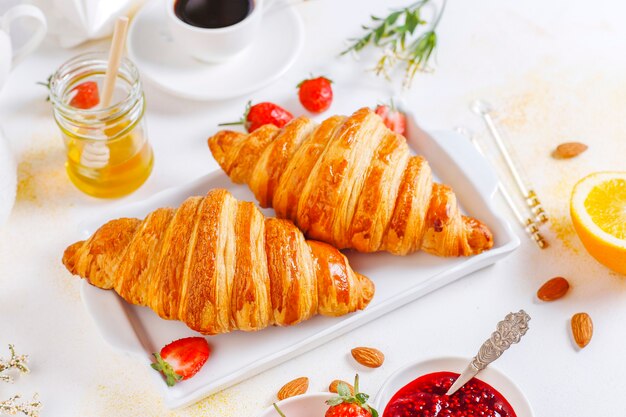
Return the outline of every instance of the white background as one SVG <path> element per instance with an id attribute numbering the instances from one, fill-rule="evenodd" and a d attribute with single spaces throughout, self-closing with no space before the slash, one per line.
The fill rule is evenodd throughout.
<path id="1" fill-rule="evenodd" d="M 59 261 L 64 248 L 76 238 L 76 224 L 88 214 L 144 198 L 161 189 L 181 184 L 217 168 L 205 143 L 219 122 L 237 119 L 247 100 L 274 100 L 301 114 L 294 86 L 309 73 L 322 73 L 334 79 L 336 101 L 328 114 L 373 104 L 398 91 L 399 76 L 394 85 L 376 79 L 365 71 L 373 65 L 365 56 L 360 62 L 338 57 L 346 38 L 357 35 L 370 14 L 384 14 L 388 7 L 409 2 L 365 0 L 311 0 L 295 4 L 305 23 L 306 45 L 295 66 L 278 82 L 254 95 L 217 103 L 188 102 L 165 94 L 146 84 L 148 129 L 157 160 L 150 180 L 132 196 L 114 201 L 92 200 L 74 189 L 64 175 L 62 144 L 42 88 L 35 85 L 68 58 L 82 51 L 106 48 L 106 43 L 93 43 L 74 50 L 63 50 L 49 43 L 13 71 L 0 97 L 0 123 L 13 145 L 20 164 L 20 187 L 14 212 L 7 225 L 0 229 L 0 350 L 9 342 L 31 357 L 32 373 L 11 385 L 0 385 L 0 399 L 19 392 L 26 397 L 38 391 L 45 406 L 43 416 L 251 416 L 271 403 L 281 384 L 301 375 L 311 379 L 310 391 L 323 391 L 333 378 L 350 379 L 358 369 L 364 389 L 373 394 L 390 373 L 407 362 L 443 355 L 471 356 L 505 314 L 523 308 L 532 315 L 531 328 L 522 343 L 509 350 L 496 364 L 527 394 L 537 416 L 624 416 L 626 321 L 626 281 L 597 263 L 584 250 L 571 228 L 568 212 L 569 194 L 574 183 L 591 171 L 626 168 L 626 45 L 625 4 L 612 2 L 518 0 L 450 1 L 440 26 L 436 68 L 433 74 L 418 75 L 406 98 L 426 127 L 447 128 L 465 124 L 481 134 L 483 126 L 467 107 L 472 98 L 486 97 L 498 106 L 501 121 L 553 222 L 543 230 L 552 247 L 541 252 L 517 229 L 523 244 L 509 259 L 440 290 L 338 339 L 188 408 L 171 412 L 163 408 L 148 368 L 116 352 L 103 342 L 80 301 L 79 280 L 69 275 Z M 580 310 L 590 313 L 596 329 L 590 345 L 580 352 L 569 335 L 569 317 Z M 534 294 L 542 282 L 556 275 L 566 276 L 574 286 L 566 298 L 550 304 L 536 301 Z M 388 356 L 384 366 L 374 371 L 356 367 L 348 352 L 357 345 L 376 346 Z M 589 144 L 590 150 L 572 161 L 555 161 L 549 154 L 558 143 L 573 140 Z M 350 90 L 360 85 L 373 91 L 370 103 L 351 103 Z"/>

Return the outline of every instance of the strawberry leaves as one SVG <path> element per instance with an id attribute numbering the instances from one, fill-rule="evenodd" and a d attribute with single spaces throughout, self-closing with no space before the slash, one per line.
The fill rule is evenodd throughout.
<path id="1" fill-rule="evenodd" d="M 219 123 L 218 126 L 229 126 L 242 125 L 247 128 L 246 124 L 247 122 L 247 118 L 250 112 L 250 110 L 252 106 L 252 102 L 249 100 L 246 105 L 243 115 L 238 121 L 233 122 L 229 122 Z"/>
<path id="2" fill-rule="evenodd" d="M 163 359 L 159 353 L 154 353 L 153 355 L 157 361 L 153 363 L 152 362 L 151 367 L 157 371 L 162 372 L 166 379 L 166 384 L 170 387 L 174 386 L 178 382 L 183 379 L 183 376 L 176 373 L 171 365 Z"/>
<path id="3" fill-rule="evenodd" d="M 350 389 L 346 383 L 341 382 L 337 385 L 337 389 L 339 396 L 344 397 L 349 397 L 351 396 L 351 392 Z"/>

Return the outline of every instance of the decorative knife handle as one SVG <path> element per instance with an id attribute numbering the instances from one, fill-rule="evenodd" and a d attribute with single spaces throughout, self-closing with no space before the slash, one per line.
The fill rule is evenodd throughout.
<path id="1" fill-rule="evenodd" d="M 505 318 L 497 324 L 497 329 L 492 334 L 488 340 L 486 340 L 480 348 L 478 353 L 472 360 L 471 365 L 478 371 L 482 370 L 489 364 L 501 356 L 504 351 L 508 349 L 511 345 L 519 342 L 521 338 L 528 330 L 528 324 L 530 317 L 523 309 L 516 313 L 509 313 Z"/>

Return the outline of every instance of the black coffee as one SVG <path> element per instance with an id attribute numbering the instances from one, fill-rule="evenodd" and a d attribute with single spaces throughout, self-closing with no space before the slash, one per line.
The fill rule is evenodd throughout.
<path id="1" fill-rule="evenodd" d="M 253 0 L 176 0 L 174 7 L 175 15 L 184 22 L 197 27 L 206 28 L 221 28 L 233 25 L 243 20 L 251 11 L 253 7 Z"/>

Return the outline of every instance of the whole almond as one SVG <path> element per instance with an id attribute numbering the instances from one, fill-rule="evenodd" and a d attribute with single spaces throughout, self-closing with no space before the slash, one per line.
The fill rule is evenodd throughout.
<path id="1" fill-rule="evenodd" d="M 583 348 L 588 345 L 592 337 L 593 331 L 593 323 L 589 315 L 583 312 L 574 314 L 571 319 L 571 325 L 573 337 L 577 345 L 581 348 Z"/>
<path id="2" fill-rule="evenodd" d="M 349 388 L 351 395 L 354 395 L 354 387 L 350 384 L 344 381 L 340 380 L 333 380 L 329 386 L 328 391 L 334 393 L 338 393 L 338 392 L 337 388 L 339 383 L 341 383 L 345 384 Z"/>
<path id="3" fill-rule="evenodd" d="M 351 353 L 354 359 L 360 364 L 364 366 L 372 368 L 376 368 L 380 367 L 383 363 L 385 358 L 383 353 L 379 350 L 374 348 L 368 347 L 357 347 L 353 349 L 352 348 Z"/>
<path id="4" fill-rule="evenodd" d="M 293 380 L 284 385 L 277 393 L 277 399 L 281 400 L 298 395 L 304 394 L 308 389 L 309 383 L 309 379 L 306 377 L 301 377 Z"/>
<path id="5" fill-rule="evenodd" d="M 577 156 L 587 150 L 588 146 L 582 143 L 578 142 L 569 142 L 558 145 L 553 154 L 555 158 L 565 159 L 570 158 Z"/>
<path id="6" fill-rule="evenodd" d="M 549 302 L 556 300 L 564 296 L 568 291 L 570 287 L 569 283 L 566 278 L 560 277 L 554 277 L 546 282 L 539 288 L 537 292 L 537 296 L 540 300 Z"/>

